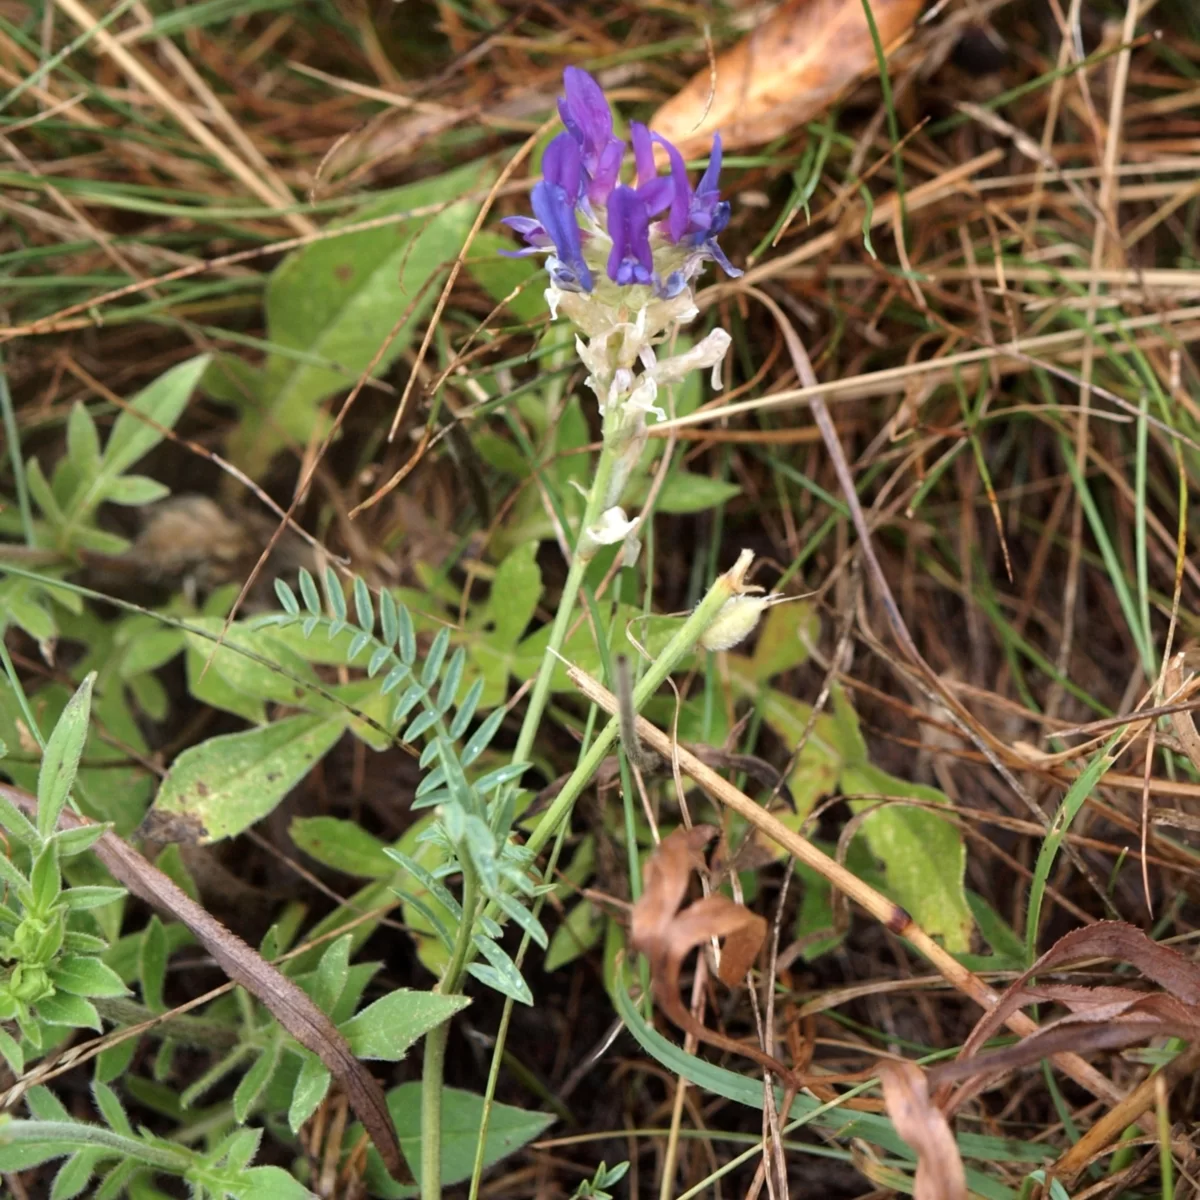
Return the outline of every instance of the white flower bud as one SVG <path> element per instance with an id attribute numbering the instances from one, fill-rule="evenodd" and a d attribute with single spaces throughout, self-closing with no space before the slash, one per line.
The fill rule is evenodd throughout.
<path id="1" fill-rule="evenodd" d="M 781 598 L 779 594 L 763 595 L 741 594 L 727 600 L 712 623 L 700 638 L 700 643 L 706 650 L 721 651 L 730 649 L 742 642 L 756 627 L 764 611 Z"/>

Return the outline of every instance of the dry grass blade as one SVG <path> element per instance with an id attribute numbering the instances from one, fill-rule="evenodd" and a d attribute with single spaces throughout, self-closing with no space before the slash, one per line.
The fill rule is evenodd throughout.
<path id="1" fill-rule="evenodd" d="M 307 1049 L 316 1054 L 341 1085 L 392 1177 L 411 1183 L 382 1089 L 366 1067 L 356 1058 L 342 1034 L 298 985 L 270 964 L 187 895 L 172 880 L 114 833 L 106 832 L 93 844 L 92 851 L 118 882 L 141 900 L 185 925 L 232 980 L 244 987 L 261 1001 L 289 1034 Z M 0 793 L 27 815 L 36 818 L 37 800 L 21 790 L 0 784 Z M 65 808 L 58 821 L 61 828 L 75 828 L 91 823 Z"/>
<path id="2" fill-rule="evenodd" d="M 1184 710 L 1171 713 L 1170 718 L 1173 730 L 1192 765 L 1200 771 L 1200 737 L 1191 711 Z M 1173 698 L 1178 697 L 1185 688 L 1184 667 L 1196 667 L 1196 650 L 1185 650 L 1172 657 L 1163 674 L 1163 684 L 1164 694 Z"/>
<path id="3" fill-rule="evenodd" d="M 967 1193 L 965 1172 L 954 1137 L 945 1116 L 931 1101 L 925 1072 L 911 1062 L 883 1061 L 878 1066 L 887 1112 L 900 1135 L 918 1155 L 918 1165 L 914 1181 L 914 1200 L 965 1200 Z"/>
<path id="4" fill-rule="evenodd" d="M 652 124 L 658 132 L 681 147 L 685 154 L 703 149 L 714 132 L 720 131 L 726 149 L 759 145 L 785 135 L 828 106 L 838 95 L 879 67 L 862 0 L 789 0 L 756 30 L 718 58 L 713 69 L 705 68 L 655 114 Z M 888 52 L 909 33 L 922 7 L 921 0 L 872 0 L 872 11 L 883 47 Z"/>

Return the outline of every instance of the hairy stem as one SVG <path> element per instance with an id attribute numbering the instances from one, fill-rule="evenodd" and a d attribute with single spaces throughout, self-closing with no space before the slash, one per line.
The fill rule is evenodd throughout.
<path id="1" fill-rule="evenodd" d="M 595 475 L 588 494 L 576 549 L 571 562 L 547 645 L 534 683 L 513 755 L 513 762 L 527 761 L 532 750 L 549 695 L 551 679 L 562 646 L 566 638 L 588 562 L 578 551 L 578 543 L 582 541 L 586 530 L 598 520 L 602 512 L 616 457 L 613 449 L 607 441 L 602 448 Z"/>

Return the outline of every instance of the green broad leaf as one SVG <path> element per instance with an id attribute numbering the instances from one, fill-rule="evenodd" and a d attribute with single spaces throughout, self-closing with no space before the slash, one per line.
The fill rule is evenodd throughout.
<path id="1" fill-rule="evenodd" d="M 249 1165 L 257 1154 L 261 1144 L 263 1129 L 248 1128 L 236 1130 L 215 1151 L 213 1157 L 226 1168 L 240 1171 Z"/>
<path id="2" fill-rule="evenodd" d="M 531 621 L 543 591 L 541 571 L 536 560 L 537 547 L 536 543 L 526 543 L 510 552 L 497 569 L 486 611 L 492 630 L 488 640 L 499 647 L 510 648 L 517 644 Z"/>
<path id="3" fill-rule="evenodd" d="M 158 378 L 130 401 L 129 411 L 123 410 L 114 423 L 103 454 L 103 475 L 109 478 L 122 474 L 162 440 L 161 428 L 173 428 L 210 361 L 208 355 L 202 355 L 179 364 Z M 139 414 L 149 420 L 139 419 Z"/>
<path id="4" fill-rule="evenodd" d="M 97 1166 L 106 1153 L 103 1149 L 90 1149 L 76 1152 L 61 1167 L 55 1179 L 50 1195 L 50 1200 L 71 1200 L 80 1195 L 89 1184 Z"/>
<path id="5" fill-rule="evenodd" d="M 59 531 L 66 522 L 66 517 L 37 459 L 32 457 L 26 461 L 26 480 L 30 493 L 48 522 L 55 531 Z"/>
<path id="6" fill-rule="evenodd" d="M 399 989 L 379 999 L 338 1027 L 356 1056 L 362 1059 L 399 1060 L 416 1040 L 471 1003 L 469 998 L 461 995 L 443 995 L 438 993 Z"/>
<path id="7" fill-rule="evenodd" d="M 334 1009 L 348 979 L 350 953 L 352 944 L 348 934 L 331 943 L 323 954 L 310 986 L 309 995 L 321 1010 L 329 1015 Z"/>
<path id="8" fill-rule="evenodd" d="M 761 682 L 804 663 L 809 658 L 809 646 L 815 643 L 820 633 L 819 613 L 805 601 L 778 604 L 768 609 L 759 626 L 756 641 L 748 670 L 755 680 Z"/>
<path id="9" fill-rule="evenodd" d="M 266 723 L 266 704 L 262 699 L 248 696 L 233 687 L 214 669 L 204 670 L 208 661 L 209 651 L 201 651 L 188 645 L 186 652 L 186 665 L 188 690 L 194 699 L 211 707 L 232 713 L 252 723 L 261 725 Z"/>
<path id="10" fill-rule="evenodd" d="M 62 895 L 69 909 L 75 911 L 99 908 L 123 899 L 127 894 L 124 888 L 99 885 L 85 885 L 68 888 Z"/>
<path id="11" fill-rule="evenodd" d="M 128 991 L 119 976 L 100 959 L 92 956 L 67 954 L 60 957 L 48 971 L 57 990 L 85 997 L 111 997 L 128 995 Z"/>
<path id="12" fill-rule="evenodd" d="M 198 384 L 201 391 L 215 401 L 239 408 L 246 408 L 255 405 L 264 388 L 263 372 L 230 353 L 218 353 L 213 355 Z"/>
<path id="13" fill-rule="evenodd" d="M 103 1050 L 95 1060 L 94 1078 L 98 1081 L 109 1083 L 126 1074 L 138 1048 L 139 1040 L 135 1038 L 128 1038 Z"/>
<path id="14" fill-rule="evenodd" d="M 875 808 L 862 822 L 862 834 L 875 857 L 882 862 L 889 896 L 906 909 L 926 932 L 941 937 L 950 952 L 967 952 L 974 922 L 964 889 L 966 849 L 958 828 L 935 812 L 901 804 L 881 802 L 880 798 L 914 799 L 925 804 L 950 805 L 946 796 L 938 790 L 899 779 L 872 765 L 849 766 L 841 774 L 841 788 L 854 812 Z"/>
<path id="15" fill-rule="evenodd" d="M 817 719 L 793 764 L 788 779 L 788 785 L 793 797 L 795 811 L 778 814 L 783 820 L 797 830 L 821 797 L 834 791 L 844 766 L 835 718 L 830 713 L 822 713 Z M 789 752 L 793 754 L 804 737 L 812 715 L 812 707 L 780 691 L 768 688 L 762 692 L 761 710 L 764 721 L 780 738 Z M 737 666 L 732 671 L 737 677 Z"/>
<path id="16" fill-rule="evenodd" d="M 108 826 L 99 823 L 70 829 L 59 830 L 54 836 L 60 860 L 82 853 L 88 849 L 108 831 Z"/>
<path id="17" fill-rule="evenodd" d="M 443 1093 L 441 1167 L 443 1187 L 451 1187 L 471 1177 L 482 1124 L 483 1097 L 457 1088 L 444 1088 Z M 552 1114 L 538 1113 L 494 1102 L 491 1106 L 482 1163 L 486 1169 L 541 1136 L 556 1118 Z M 404 1157 L 420 1183 L 420 1083 L 410 1081 L 388 1092 L 387 1101 Z M 374 1170 L 369 1173 L 369 1184 L 372 1196 L 393 1197 L 405 1194 L 382 1173 L 382 1166 L 372 1150 Z"/>
<path id="18" fill-rule="evenodd" d="M 569 910 L 564 919 L 552 934 L 544 962 L 544 970 L 551 972 L 576 960 L 596 945 L 603 933 L 604 921 L 589 901 L 582 900 Z"/>
<path id="19" fill-rule="evenodd" d="M 87 479 L 97 473 L 100 467 L 101 451 L 99 435 L 94 421 L 87 409 L 82 403 L 77 401 L 72 407 L 67 424 L 67 456 L 79 479 Z"/>
<path id="20" fill-rule="evenodd" d="M 46 1024 L 79 1028 L 91 1028 L 100 1033 L 102 1028 L 99 1016 L 94 1006 L 87 1000 L 82 997 L 63 992 L 56 993 L 40 1001 L 35 1005 L 37 1016 Z"/>
<path id="21" fill-rule="evenodd" d="M 340 390 L 348 390 L 363 371 L 381 374 L 409 345 L 416 328 L 437 299 L 440 274 L 460 253 L 479 204 L 465 199 L 435 212 L 315 241 L 288 256 L 273 273 L 264 296 L 268 337 L 273 344 L 300 352 L 296 357 L 273 353 L 263 367 L 264 383 L 253 415 L 244 422 L 234 440 L 233 457 L 247 470 L 259 470 L 289 438 L 304 444 L 314 432 L 319 403 Z M 479 163 L 405 187 L 378 199 L 338 225 L 353 225 L 410 212 L 487 187 L 494 173 Z"/>
<path id="22" fill-rule="evenodd" d="M 61 892 L 61 874 L 59 866 L 56 845 L 52 842 L 47 842 L 35 859 L 30 872 L 28 907 L 37 916 L 43 918 L 49 915 Z"/>
<path id="23" fill-rule="evenodd" d="M 805 962 L 811 962 L 838 946 L 845 936 L 836 931 L 830 884 L 812 868 L 798 862 L 794 866 L 802 886 L 801 900 L 797 913 L 794 928 L 794 936 L 803 943 L 802 956 Z"/>
<path id="24" fill-rule="evenodd" d="M 502 252 L 517 249 L 521 243 L 512 236 L 505 236 L 483 229 L 474 239 L 465 261 L 466 271 L 498 303 L 502 303 L 519 321 L 532 323 L 544 317 L 547 311 L 545 297 L 545 273 L 540 263 L 534 259 L 505 257 Z"/>
<path id="25" fill-rule="evenodd" d="M 104 487 L 104 499 L 122 506 L 143 506 L 162 499 L 170 494 L 170 489 L 165 485 L 147 476 L 135 475 L 122 475 L 110 480 Z"/>
<path id="26" fill-rule="evenodd" d="M 41 1121 L 69 1121 L 74 1119 L 66 1107 L 56 1094 L 43 1084 L 30 1088 L 26 1096 L 26 1104 L 32 1116 Z"/>
<path id="27" fill-rule="evenodd" d="M 277 1067 L 282 1053 L 282 1037 L 276 1037 L 269 1044 L 242 1078 L 234 1094 L 233 1103 L 234 1117 L 242 1125 L 253 1110 Z"/>
<path id="28" fill-rule="evenodd" d="M 163 824 L 180 834 L 173 840 L 195 840 L 208 843 L 237 835 L 270 813 L 342 735 L 345 725 L 342 718 L 303 715 L 286 718 L 266 726 L 239 733 L 214 737 L 179 754 L 162 784 L 151 811 Z"/>
<path id="29" fill-rule="evenodd" d="M 315 1111 L 327 1093 L 331 1080 L 331 1073 L 314 1054 L 306 1054 L 294 1087 L 288 1113 L 289 1128 L 296 1134 Z"/>
<path id="30" fill-rule="evenodd" d="M 667 514 L 687 514 L 699 512 L 716 507 L 741 494 L 741 488 L 736 484 L 675 468 L 669 472 L 657 496 L 655 512 Z M 630 490 L 627 500 L 631 507 L 639 507 L 647 501 L 652 483 L 650 476 L 644 476 Z"/>
<path id="31" fill-rule="evenodd" d="M 14 1076 L 20 1077 L 24 1072 L 25 1066 L 25 1058 L 19 1042 L 2 1029 L 0 1029 L 0 1054 L 8 1065 Z"/>
<path id="32" fill-rule="evenodd" d="M 393 875 L 395 867 L 385 854 L 385 844 L 353 821 L 330 817 L 293 818 L 288 829 L 294 844 L 306 854 L 326 866 L 356 878 L 384 878 Z"/>
<path id="33" fill-rule="evenodd" d="M 292 1102 L 288 1109 L 288 1125 L 293 1133 L 300 1133 L 300 1127 L 317 1111 L 317 1106 L 324 1099 L 332 1077 L 324 1063 L 314 1054 L 307 1054 L 304 1059 L 292 1091 Z"/>
<path id="34" fill-rule="evenodd" d="M 116 1093 L 109 1084 L 99 1081 L 94 1081 L 92 1086 L 93 1098 L 98 1111 L 108 1125 L 117 1132 L 129 1137 L 134 1137 L 134 1131 L 126 1113 Z"/>
<path id="35" fill-rule="evenodd" d="M 14 1143 L 6 1143 L 0 1132 L 0 1174 L 5 1174 L 28 1170 L 55 1159 L 64 1157 L 70 1154 L 73 1147 L 69 1145 L 63 1145 L 59 1140 L 37 1141 L 25 1141 Z"/>
<path id="36" fill-rule="evenodd" d="M 317 1200 L 316 1195 L 283 1169 L 275 1166 L 264 1166 L 241 1171 L 228 1183 L 230 1194 L 237 1200 Z"/>
<path id="37" fill-rule="evenodd" d="M 328 709 L 330 704 L 313 688 L 320 682 L 307 661 L 271 636 L 269 630 L 253 628 L 238 622 L 226 629 L 219 645 L 214 639 L 221 636 L 225 621 L 215 617 L 192 620 L 192 627 L 208 634 L 187 631 L 185 638 L 188 649 L 210 663 L 209 673 L 215 673 L 236 692 L 252 700 L 273 702 L 290 707 Z"/>
<path id="38" fill-rule="evenodd" d="M 96 676 L 94 672 L 87 675 L 65 708 L 47 742 L 38 777 L 38 805 L 37 824 L 39 833 L 44 839 L 54 833 L 60 813 L 65 805 L 74 782 L 79 762 L 88 733 L 92 691 Z"/>
<path id="39" fill-rule="evenodd" d="M 114 645 L 121 650 L 118 671 L 122 679 L 128 680 L 142 674 L 153 671 L 166 664 L 184 649 L 184 633 L 177 628 L 163 626 L 157 620 L 138 615 L 122 621 L 114 634 Z"/>
<path id="40" fill-rule="evenodd" d="M 165 930 L 157 915 L 153 915 L 142 932 L 138 968 L 143 1003 L 153 1012 L 165 1011 L 163 991 L 169 952 Z"/>
<path id="41" fill-rule="evenodd" d="M 1025 947 L 1022 940 L 1008 923 L 984 898 L 974 891 L 966 890 L 965 895 L 973 917 L 982 937 L 992 951 L 994 958 L 988 960 L 988 966 L 981 969 L 1023 969 L 1026 965 Z"/>

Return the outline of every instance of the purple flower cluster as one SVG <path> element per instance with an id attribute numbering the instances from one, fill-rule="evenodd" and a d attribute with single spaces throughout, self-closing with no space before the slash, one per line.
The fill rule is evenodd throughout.
<path id="1" fill-rule="evenodd" d="M 565 129 L 548 144 L 543 159 L 543 179 L 531 190 L 532 217 L 507 217 L 504 222 L 524 237 L 528 247 L 516 254 L 550 253 L 547 264 L 553 283 L 562 291 L 592 293 L 601 264 L 614 285 L 645 285 L 665 299 L 679 294 L 707 260 L 715 261 L 731 276 L 740 275 L 717 245 L 716 238 L 728 224 L 731 206 L 720 198 L 718 179 L 721 163 L 721 138 L 714 137 L 709 166 L 693 189 L 680 151 L 668 141 L 637 122 L 629 127 L 636 175 L 631 185 L 620 181 L 626 143 L 614 136 L 612 112 L 600 86 L 586 71 L 570 66 L 564 72 L 564 96 L 559 98 L 559 112 Z M 670 174 L 658 176 L 654 156 L 655 143 L 666 151 Z"/>

